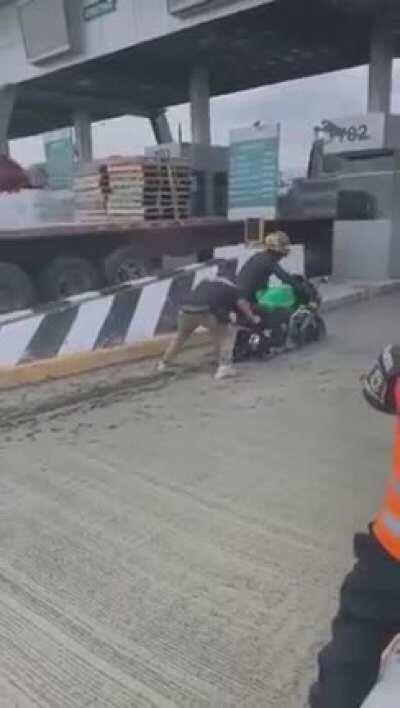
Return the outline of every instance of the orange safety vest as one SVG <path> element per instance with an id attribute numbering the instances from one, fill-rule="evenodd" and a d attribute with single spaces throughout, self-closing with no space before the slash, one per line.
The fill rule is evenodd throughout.
<path id="1" fill-rule="evenodd" d="M 373 527 L 374 534 L 380 543 L 391 556 L 400 562 L 400 380 L 398 378 L 395 389 L 395 395 L 397 410 L 394 447 L 393 468 L 387 487 L 386 496 L 384 503 L 374 520 Z"/>

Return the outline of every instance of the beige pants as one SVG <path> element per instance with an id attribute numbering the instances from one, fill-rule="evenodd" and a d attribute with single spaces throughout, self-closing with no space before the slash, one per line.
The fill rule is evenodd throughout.
<path id="1" fill-rule="evenodd" d="M 172 361 L 183 348 L 186 342 L 198 327 L 204 327 L 210 334 L 217 361 L 219 365 L 228 365 L 232 363 L 233 352 L 236 336 L 236 329 L 229 323 L 220 323 L 212 313 L 189 313 L 181 311 L 178 318 L 178 329 L 177 333 L 171 342 L 164 355 L 163 360 L 166 364 Z"/>

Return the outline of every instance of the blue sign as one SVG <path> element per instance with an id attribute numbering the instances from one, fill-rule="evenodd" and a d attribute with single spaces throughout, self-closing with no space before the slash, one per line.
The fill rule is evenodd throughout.
<path id="1" fill-rule="evenodd" d="M 278 190 L 279 172 L 279 127 L 275 126 L 271 135 L 271 128 L 266 128 L 262 126 L 245 130 L 232 131 L 230 151 L 229 190 L 229 213 L 231 218 L 264 217 L 275 217 Z"/>
<path id="2" fill-rule="evenodd" d="M 55 189 L 72 189 L 74 170 L 74 146 L 72 136 L 72 131 L 69 129 L 59 130 L 44 136 L 45 147 L 46 165 L 50 188 Z"/>

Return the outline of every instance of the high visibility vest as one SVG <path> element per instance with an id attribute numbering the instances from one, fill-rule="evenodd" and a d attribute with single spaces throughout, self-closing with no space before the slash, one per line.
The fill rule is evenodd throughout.
<path id="1" fill-rule="evenodd" d="M 373 530 L 374 534 L 380 543 L 389 554 L 400 562 L 400 381 L 398 379 L 395 390 L 395 395 L 398 414 L 397 413 L 396 420 L 393 461 L 393 466 L 392 473 L 389 479 L 387 487 L 385 500 L 373 523 Z"/>

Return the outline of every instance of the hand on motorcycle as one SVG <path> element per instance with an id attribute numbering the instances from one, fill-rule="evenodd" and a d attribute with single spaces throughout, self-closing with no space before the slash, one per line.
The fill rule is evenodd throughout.
<path id="1" fill-rule="evenodd" d="M 237 326 L 241 326 L 254 328 L 259 329 L 263 329 L 262 320 L 260 316 L 256 315 L 248 316 L 250 315 L 238 317 L 237 313 L 230 313 L 229 317 L 230 323 Z"/>
<path id="2" fill-rule="evenodd" d="M 251 304 L 245 299 L 240 299 L 237 304 L 238 310 L 240 314 L 244 315 L 244 316 L 248 323 L 255 327 L 259 327 L 261 323 L 261 317 L 257 315 L 253 312 Z"/>
<path id="3" fill-rule="evenodd" d="M 264 332 L 265 326 L 263 321 L 261 317 L 257 315 L 254 315 L 251 320 L 251 329 L 256 333 L 260 333 Z"/>

